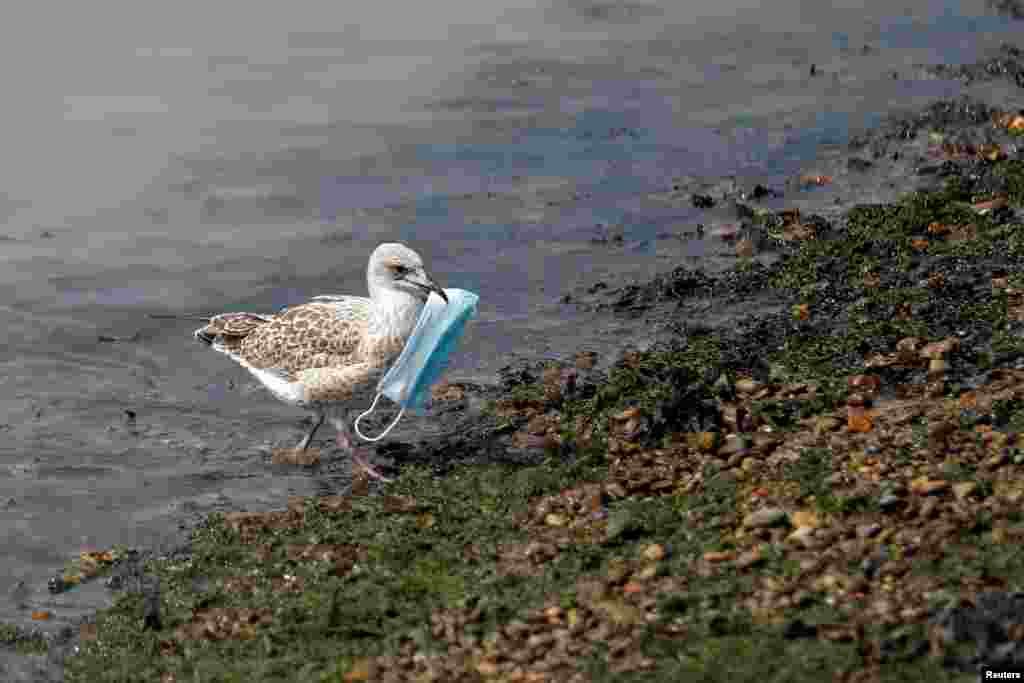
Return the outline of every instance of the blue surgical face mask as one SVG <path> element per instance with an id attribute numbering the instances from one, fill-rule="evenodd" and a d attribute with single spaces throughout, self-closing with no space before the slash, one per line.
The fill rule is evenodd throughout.
<path id="1" fill-rule="evenodd" d="M 438 380 L 445 369 L 448 356 L 455 349 L 469 319 L 475 315 L 479 296 L 471 292 L 459 289 L 444 289 L 448 303 L 435 293 L 431 293 L 403 350 L 395 362 L 378 384 L 377 395 L 369 409 L 359 415 L 354 424 L 355 431 L 363 440 L 376 441 L 385 437 L 398 422 L 407 409 L 419 415 L 423 414 L 431 386 Z M 363 435 L 359 429 L 359 421 L 373 410 L 382 394 L 401 406 L 399 414 L 383 433 L 373 438 Z"/>

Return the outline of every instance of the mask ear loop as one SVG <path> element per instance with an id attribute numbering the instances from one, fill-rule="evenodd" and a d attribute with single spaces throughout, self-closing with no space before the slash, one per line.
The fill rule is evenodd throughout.
<path id="1" fill-rule="evenodd" d="M 378 393 L 369 408 L 358 416 L 353 424 L 357 435 L 365 441 L 374 442 L 378 441 L 386 436 L 397 424 L 404 414 L 405 407 L 403 406 L 394 420 L 381 434 L 373 438 L 365 436 L 359 429 L 359 423 L 361 419 L 374 410 L 375 407 L 382 394 Z"/>

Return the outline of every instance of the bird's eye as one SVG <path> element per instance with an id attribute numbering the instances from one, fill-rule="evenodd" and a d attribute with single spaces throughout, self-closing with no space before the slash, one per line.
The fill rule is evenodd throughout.
<path id="1" fill-rule="evenodd" d="M 403 276 L 409 272 L 409 268 L 405 266 L 401 265 L 394 266 L 394 270 L 397 276 Z"/>

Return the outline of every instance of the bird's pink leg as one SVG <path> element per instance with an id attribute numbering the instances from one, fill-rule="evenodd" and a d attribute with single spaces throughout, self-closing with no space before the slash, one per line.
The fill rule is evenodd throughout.
<path id="1" fill-rule="evenodd" d="M 358 464 L 369 476 L 378 480 L 388 483 L 395 481 L 385 476 L 366 460 L 366 449 L 362 449 L 355 447 L 353 438 L 344 422 L 339 420 L 334 423 L 338 431 L 337 442 L 339 447 L 348 452 L 354 463 Z"/>

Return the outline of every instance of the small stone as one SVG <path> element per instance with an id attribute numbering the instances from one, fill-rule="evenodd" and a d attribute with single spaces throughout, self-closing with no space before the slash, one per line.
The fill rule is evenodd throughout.
<path id="1" fill-rule="evenodd" d="M 1009 462 L 1009 457 L 1007 453 L 1001 450 L 1000 452 L 996 453 L 985 461 L 986 466 L 993 469 L 1003 466 Z"/>
<path id="2" fill-rule="evenodd" d="M 664 546 L 660 544 L 652 544 L 645 548 L 642 553 L 643 557 L 652 561 L 658 561 L 662 559 L 666 556 L 666 551 Z"/>
<path id="3" fill-rule="evenodd" d="M 898 530 L 894 526 L 889 528 L 885 529 L 878 535 L 876 539 L 878 543 L 885 543 L 895 536 Z"/>
<path id="4" fill-rule="evenodd" d="M 976 482 L 970 481 L 964 481 L 953 485 L 953 491 L 956 498 L 962 500 L 968 498 L 978 490 L 978 486 Z"/>
<path id="5" fill-rule="evenodd" d="M 624 498 L 627 494 L 626 490 L 619 482 L 613 482 L 605 485 L 605 490 L 610 497 L 617 498 Z"/>
<path id="6" fill-rule="evenodd" d="M 750 451 L 746 440 L 735 434 L 730 434 L 724 438 L 722 446 L 718 449 L 717 454 L 720 457 L 729 459 L 731 464 L 736 464 L 731 462 L 731 458 L 738 456 L 740 461 L 742 461 L 743 454 Z"/>
<path id="7" fill-rule="evenodd" d="M 737 559 L 735 565 L 737 568 L 742 569 L 753 566 L 759 563 L 764 559 L 760 544 L 751 549 L 741 554 Z"/>
<path id="8" fill-rule="evenodd" d="M 598 357 L 597 353 L 593 351 L 581 351 L 576 354 L 574 359 L 576 368 L 580 370 L 590 370 L 596 365 Z"/>
<path id="9" fill-rule="evenodd" d="M 649 580 L 658 575 L 659 569 L 656 564 L 651 564 L 644 567 L 633 575 L 637 580 L 644 581 Z"/>
<path id="10" fill-rule="evenodd" d="M 908 337 L 898 341 L 896 347 L 897 353 L 905 356 L 914 354 L 924 341 L 919 338 L 913 337 Z"/>
<path id="11" fill-rule="evenodd" d="M 567 520 L 566 516 L 558 513 L 550 513 L 545 516 L 545 524 L 549 526 L 557 526 L 555 527 L 565 526 Z"/>
<path id="12" fill-rule="evenodd" d="M 842 425 L 841 421 L 835 417 L 815 417 L 813 429 L 816 436 L 820 436 L 827 433 L 834 432 Z"/>
<path id="13" fill-rule="evenodd" d="M 780 523 L 786 520 L 787 516 L 786 512 L 780 508 L 765 508 L 749 514 L 743 519 L 743 526 L 747 528 L 759 528 L 770 527 Z"/>
<path id="14" fill-rule="evenodd" d="M 794 512 L 791 516 L 792 524 L 796 527 L 807 527 L 816 528 L 822 524 L 816 513 L 810 510 L 801 510 Z"/>
<path id="15" fill-rule="evenodd" d="M 873 608 L 875 612 L 880 616 L 885 617 L 892 615 L 895 611 L 895 607 L 891 601 L 884 599 L 880 599 L 874 603 Z"/>
<path id="16" fill-rule="evenodd" d="M 846 556 L 856 557 L 863 553 L 863 543 L 862 539 L 852 538 L 839 542 L 838 547 L 842 554 Z"/>
<path id="17" fill-rule="evenodd" d="M 940 495 L 950 488 L 949 482 L 944 480 L 931 480 L 924 478 L 920 478 L 911 482 L 910 489 L 912 493 L 923 496 Z"/>
<path id="18" fill-rule="evenodd" d="M 563 612 L 562 608 L 558 606 L 552 606 L 545 609 L 544 612 L 545 617 L 548 623 L 553 625 L 561 623 Z"/>
<path id="19" fill-rule="evenodd" d="M 478 672 L 485 677 L 495 677 L 500 671 L 498 664 L 492 659 L 482 659 L 476 666 Z"/>
<path id="20" fill-rule="evenodd" d="M 736 553 L 733 551 L 711 551 L 704 553 L 703 558 L 706 562 L 715 563 L 730 561 L 736 558 Z"/>
<path id="21" fill-rule="evenodd" d="M 939 504 L 938 500 L 934 498 L 927 498 L 922 505 L 919 511 L 918 515 L 920 519 L 930 519 L 935 513 Z"/>
<path id="22" fill-rule="evenodd" d="M 735 384 L 737 391 L 744 393 L 754 393 L 763 387 L 763 384 L 754 380 L 747 378 L 738 378 Z"/>
<path id="23" fill-rule="evenodd" d="M 814 536 L 814 529 L 810 527 L 799 527 L 786 537 L 786 542 L 798 545 L 809 549 L 818 544 Z"/>
<path id="24" fill-rule="evenodd" d="M 543 647 L 554 641 L 554 636 L 549 632 L 540 632 L 529 636 L 526 642 L 526 646 L 531 649 Z"/>
<path id="25" fill-rule="evenodd" d="M 831 591 L 845 588 L 849 582 L 848 578 L 842 575 L 832 573 L 828 573 L 823 575 L 814 581 L 815 588 L 822 590 Z"/>
<path id="26" fill-rule="evenodd" d="M 879 507 L 884 512 L 892 512 L 899 508 L 903 501 L 896 495 L 890 493 L 882 495 L 879 501 Z"/>
<path id="27" fill-rule="evenodd" d="M 870 524 L 858 525 L 856 532 L 858 537 L 866 539 L 874 538 L 882 529 L 882 526 L 877 523 L 872 523 Z"/>
<path id="28" fill-rule="evenodd" d="M 853 576 L 847 588 L 848 592 L 852 594 L 866 594 L 870 589 L 870 583 L 866 578 L 858 576 Z"/>
<path id="29" fill-rule="evenodd" d="M 960 348 L 960 340 L 955 337 L 950 337 L 939 342 L 930 343 L 921 348 L 918 355 L 923 359 L 941 359 L 947 354 Z"/>

